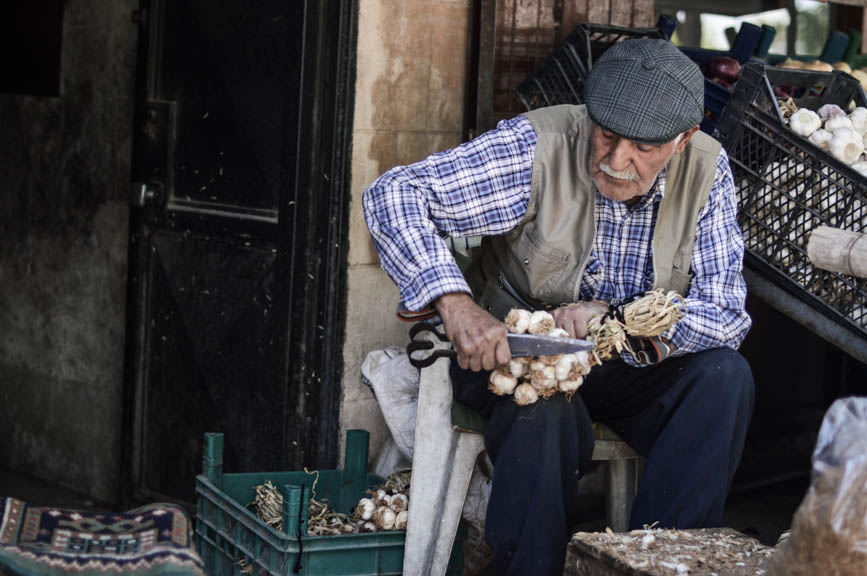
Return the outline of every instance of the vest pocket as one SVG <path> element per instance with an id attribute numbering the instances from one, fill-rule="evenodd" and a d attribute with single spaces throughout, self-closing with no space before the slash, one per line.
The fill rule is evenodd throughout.
<path id="1" fill-rule="evenodd" d="M 549 245 L 541 239 L 535 227 L 522 233 L 515 245 L 514 254 L 516 258 L 507 277 L 513 281 L 513 285 L 521 292 L 526 291 L 525 295 L 537 300 L 547 301 L 558 284 L 570 259 L 570 253 Z"/>
<path id="2" fill-rule="evenodd" d="M 503 322 L 510 309 L 515 308 L 526 308 L 504 290 L 500 285 L 498 279 L 493 278 L 487 280 L 481 295 L 478 301 L 479 306 L 486 310 L 499 320 Z"/>

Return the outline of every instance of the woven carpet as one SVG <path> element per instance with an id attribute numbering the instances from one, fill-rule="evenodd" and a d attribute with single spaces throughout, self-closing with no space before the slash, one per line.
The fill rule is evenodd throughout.
<path id="1" fill-rule="evenodd" d="M 77 574 L 81 576 L 112 574 L 150 576 L 204 576 L 203 562 L 193 547 L 192 528 L 189 518 L 182 508 L 168 504 L 152 504 L 122 514 L 90 512 L 31 506 L 19 500 L 0 497 L 0 576 L 51 576 L 59 574 Z"/>

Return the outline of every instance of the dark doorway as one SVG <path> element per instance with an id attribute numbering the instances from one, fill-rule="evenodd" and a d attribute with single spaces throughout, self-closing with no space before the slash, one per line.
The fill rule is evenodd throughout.
<path id="1" fill-rule="evenodd" d="M 355 3 L 336 0 L 287 2 L 280 0 L 143 0 L 137 16 L 140 30 L 131 216 L 125 435 L 126 489 L 135 500 L 158 498 L 192 502 L 195 475 L 200 471 L 203 432 L 225 432 L 225 469 L 236 472 L 334 466 L 336 461 L 342 337 L 345 317 L 344 284 L 349 175 L 348 171 L 355 40 Z"/>

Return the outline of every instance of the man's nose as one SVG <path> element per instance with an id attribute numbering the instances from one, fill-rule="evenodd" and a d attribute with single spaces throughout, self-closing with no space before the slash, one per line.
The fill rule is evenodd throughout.
<path id="1" fill-rule="evenodd" d="M 618 136 L 610 149 L 609 158 L 609 165 L 613 171 L 618 171 L 625 170 L 630 163 L 631 149 L 631 143 L 627 140 Z"/>

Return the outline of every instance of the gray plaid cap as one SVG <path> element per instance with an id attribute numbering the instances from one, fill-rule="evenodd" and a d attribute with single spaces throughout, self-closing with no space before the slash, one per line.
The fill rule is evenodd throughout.
<path id="1" fill-rule="evenodd" d="M 605 129 L 631 141 L 654 144 L 669 142 L 679 134 L 699 124 L 703 118 L 704 96 L 704 80 L 699 67 L 667 40 L 646 38 L 622 41 L 607 49 L 593 66 L 586 85 L 585 94 L 587 109 L 593 121 Z"/>

